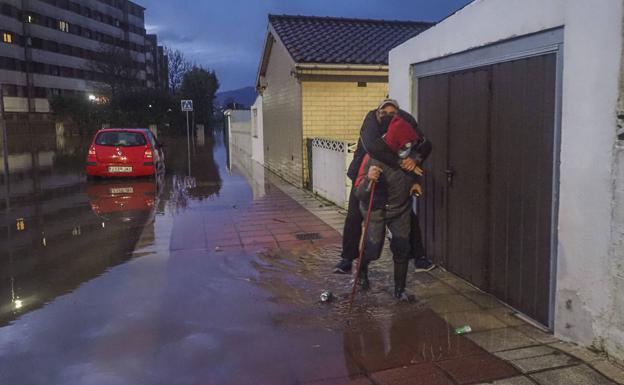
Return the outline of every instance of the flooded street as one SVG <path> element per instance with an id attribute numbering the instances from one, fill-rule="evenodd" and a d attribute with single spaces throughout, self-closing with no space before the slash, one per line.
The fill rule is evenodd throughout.
<path id="1" fill-rule="evenodd" d="M 439 295 L 459 297 L 458 291 L 429 273 L 410 274 L 408 287 L 422 299 L 418 304 L 396 304 L 391 298 L 391 263 L 387 256 L 371 267 L 372 291 L 360 294 L 350 312 L 347 305 L 352 277 L 330 274 L 340 254 L 340 235 L 283 191 L 272 176 L 240 154 L 229 155 L 219 134 L 193 148 L 190 177 L 186 160 L 186 140 L 166 138 L 167 175 L 150 179 L 88 181 L 82 172 L 89 139 L 16 136 L 9 137 L 10 179 L 3 178 L 0 269 L 0 384 L 96 384 L 119 385 L 142 384 L 370 384 L 419 376 L 418 384 L 467 384 L 462 378 L 485 380 L 510 377 L 518 372 L 465 337 L 453 335 L 452 327 L 426 305 L 425 297 Z M 333 303 L 320 303 L 319 294 L 327 288 L 337 296 Z"/>

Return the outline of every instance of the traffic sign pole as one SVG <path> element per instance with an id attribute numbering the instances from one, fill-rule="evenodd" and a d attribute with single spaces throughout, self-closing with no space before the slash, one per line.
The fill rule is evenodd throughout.
<path id="1" fill-rule="evenodd" d="M 186 113 L 186 117 L 187 135 L 187 143 L 188 163 L 188 174 L 190 177 L 191 173 L 191 150 L 190 146 L 189 119 L 189 113 L 187 109 Z"/>
<path id="2" fill-rule="evenodd" d="M 188 165 L 188 173 L 190 177 L 191 171 L 191 152 L 190 139 L 189 116 L 189 111 L 193 111 L 193 100 L 181 100 L 181 110 L 186 113 L 187 140 Z"/>

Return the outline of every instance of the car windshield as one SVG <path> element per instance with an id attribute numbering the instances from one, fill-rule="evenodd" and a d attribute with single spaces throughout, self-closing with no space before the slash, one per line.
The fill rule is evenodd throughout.
<path id="1" fill-rule="evenodd" d="M 127 147 L 136 146 L 142 146 L 146 144 L 146 141 L 144 135 L 135 132 L 119 131 L 113 131 L 109 132 L 103 132 L 97 135 L 95 143 L 96 145 L 105 146 Z"/>

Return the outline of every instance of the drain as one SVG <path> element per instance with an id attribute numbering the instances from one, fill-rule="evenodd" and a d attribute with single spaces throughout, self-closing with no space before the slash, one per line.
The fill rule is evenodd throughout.
<path id="1" fill-rule="evenodd" d="M 300 233 L 295 235 L 298 240 L 316 240 L 321 239 L 321 237 L 319 233 Z"/>

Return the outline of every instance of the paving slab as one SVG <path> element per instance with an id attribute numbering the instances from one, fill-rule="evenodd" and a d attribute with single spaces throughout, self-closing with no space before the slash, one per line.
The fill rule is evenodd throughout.
<path id="1" fill-rule="evenodd" d="M 482 355 L 471 356 L 453 360 L 439 362 L 436 364 L 447 373 L 459 384 L 472 384 L 476 382 L 492 381 L 516 376 L 519 372 L 511 365 L 501 360 L 495 359 L 491 354 L 480 354 Z"/>
<path id="2" fill-rule="evenodd" d="M 352 378 L 346 377 L 347 378 L 342 378 L 322 380 L 318 381 L 300 383 L 303 385 L 374 385 L 368 378 L 364 377 L 356 377 Z"/>
<path id="3" fill-rule="evenodd" d="M 600 361 L 595 361 L 590 365 L 607 377 L 621 384 L 624 384 L 624 370 L 618 365 L 614 363 L 604 360 L 598 360 Z"/>
<path id="4" fill-rule="evenodd" d="M 508 360 L 516 360 L 528 358 L 544 356 L 552 354 L 559 352 L 553 348 L 546 346 L 533 346 L 531 347 L 502 351 L 495 354 L 499 357 Z"/>
<path id="5" fill-rule="evenodd" d="M 526 377 L 522 376 L 517 376 L 519 377 L 515 377 L 486 383 L 475 384 L 478 385 L 536 385 L 533 381 Z"/>
<path id="6" fill-rule="evenodd" d="M 447 377 L 443 371 L 434 365 L 429 364 L 415 365 L 402 368 L 396 368 L 371 374 L 371 378 L 379 385 L 454 385 L 452 381 Z"/>
<path id="7" fill-rule="evenodd" d="M 596 361 L 602 361 L 608 359 L 605 355 L 596 353 L 592 351 L 587 348 L 581 347 L 575 344 L 567 342 L 562 341 L 558 341 L 547 345 L 549 346 L 569 354 L 583 361 L 588 363 L 592 363 Z"/>
<path id="8" fill-rule="evenodd" d="M 409 282 L 410 278 L 408 275 L 408 282 L 409 288 L 412 294 L 419 298 L 430 298 L 436 296 L 449 295 L 454 294 L 458 294 L 456 290 L 451 287 L 440 281 L 433 281 L 421 283 L 422 282 Z"/>
<path id="9" fill-rule="evenodd" d="M 577 366 L 552 370 L 531 374 L 530 377 L 537 381 L 541 385 L 616 385 L 616 383 L 608 379 L 595 370 L 585 365 L 579 365 Z"/>
<path id="10" fill-rule="evenodd" d="M 430 301 L 428 306 L 434 311 L 439 314 L 467 311 L 478 310 L 479 308 L 476 304 L 465 297 L 459 294 L 450 294 L 446 295 L 440 295 L 435 297 L 435 301 Z"/>
<path id="11" fill-rule="evenodd" d="M 455 328 L 460 327 L 468 324 L 474 332 L 478 332 L 487 330 L 505 328 L 506 326 L 504 323 L 492 315 L 479 311 L 467 311 L 465 312 L 461 312 L 447 313 L 443 315 L 443 318 Z M 430 300 L 434 301 L 437 299 L 433 298 Z"/>
<path id="12" fill-rule="evenodd" d="M 494 316 L 509 326 L 519 326 L 526 325 L 526 321 L 525 321 L 518 317 L 516 312 L 504 306 L 500 307 L 486 310 L 483 312 Z"/>
<path id="13" fill-rule="evenodd" d="M 466 291 L 462 294 L 467 297 L 481 307 L 481 308 L 486 309 L 498 308 L 503 304 L 494 297 L 490 294 L 480 292 L 476 291 Z"/>
<path id="14" fill-rule="evenodd" d="M 442 279 L 446 283 L 455 289 L 461 292 L 479 292 L 479 290 L 465 281 L 453 275 L 450 274 L 440 279 Z"/>
<path id="15" fill-rule="evenodd" d="M 543 356 L 533 357 L 511 360 L 511 363 L 525 373 L 533 372 L 560 367 L 575 365 L 579 364 L 580 360 L 562 353 L 552 354 Z"/>
<path id="16" fill-rule="evenodd" d="M 497 352 L 536 345 L 539 343 L 519 331 L 512 328 L 506 328 L 504 329 L 498 329 L 475 333 L 468 334 L 467 337 L 489 352 Z"/>
<path id="17" fill-rule="evenodd" d="M 542 331 L 531 325 L 526 324 L 515 328 L 530 337 L 541 343 L 546 344 L 558 341 L 558 339 L 551 334 Z"/>

